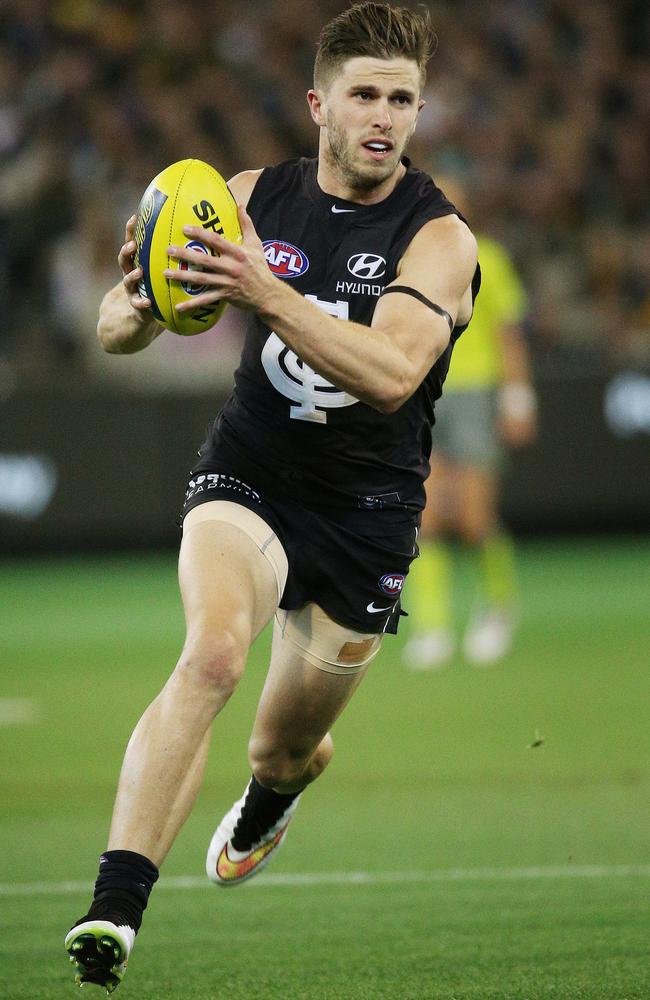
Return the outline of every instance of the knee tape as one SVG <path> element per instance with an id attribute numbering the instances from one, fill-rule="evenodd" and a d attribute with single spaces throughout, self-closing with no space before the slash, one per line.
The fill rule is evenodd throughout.
<path id="1" fill-rule="evenodd" d="M 288 572 L 288 560 L 281 542 L 266 521 L 253 511 L 234 502 L 222 500 L 211 500 L 198 505 L 190 510 L 183 520 L 183 532 L 187 531 L 195 525 L 204 521 L 220 521 L 236 526 L 248 535 L 268 561 L 275 575 L 278 591 L 278 600 L 281 599 L 286 583 Z"/>
<path id="2" fill-rule="evenodd" d="M 283 642 L 288 642 L 296 648 L 300 656 L 318 668 L 329 673 L 348 675 L 359 673 L 379 652 L 383 636 L 379 634 L 363 634 L 334 622 L 320 607 L 312 602 L 293 612 L 280 609 L 276 613 L 276 628 L 280 632 Z"/>

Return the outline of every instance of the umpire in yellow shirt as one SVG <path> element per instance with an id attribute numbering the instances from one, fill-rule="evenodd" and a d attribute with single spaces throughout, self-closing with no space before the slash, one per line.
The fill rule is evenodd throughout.
<path id="1" fill-rule="evenodd" d="M 494 239 L 478 234 L 477 241 L 483 280 L 470 329 L 455 347 L 442 399 L 437 403 L 427 500 L 419 539 L 420 557 L 413 565 L 407 583 L 407 605 L 410 609 L 409 638 L 404 648 L 404 664 L 414 669 L 435 669 L 453 658 L 456 650 L 453 609 L 453 563 L 448 538 L 458 538 L 473 550 L 476 564 L 477 598 L 461 644 L 464 658 L 477 665 L 489 665 L 506 655 L 512 645 L 517 619 L 518 593 L 513 541 L 499 519 L 499 480 L 506 448 L 526 445 L 535 438 L 537 422 L 536 396 L 531 381 L 528 353 L 521 327 L 527 308 L 527 295 L 505 248 Z M 449 198 L 467 214 L 467 195 L 457 181 L 437 181 Z"/>

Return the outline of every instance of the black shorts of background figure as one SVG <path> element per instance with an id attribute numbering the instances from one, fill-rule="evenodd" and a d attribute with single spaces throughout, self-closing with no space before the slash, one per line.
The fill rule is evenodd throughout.
<path id="1" fill-rule="evenodd" d="M 335 622 L 363 633 L 396 633 L 401 614 L 400 595 L 410 564 L 418 551 L 416 542 L 418 526 L 416 517 L 375 510 L 313 512 L 289 500 L 264 494 L 252 484 L 225 470 L 202 471 L 191 476 L 186 495 L 182 516 L 201 503 L 217 500 L 235 502 L 258 514 L 278 536 L 287 556 L 289 573 L 279 607 L 294 611 L 309 602 L 317 603 Z"/>

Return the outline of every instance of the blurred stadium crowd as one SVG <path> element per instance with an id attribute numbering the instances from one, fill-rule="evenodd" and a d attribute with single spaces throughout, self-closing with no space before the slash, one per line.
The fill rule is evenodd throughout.
<path id="1" fill-rule="evenodd" d="M 24 374 L 60 363 L 86 371 L 100 297 L 120 277 L 115 260 L 125 223 L 150 179 L 166 164 L 189 155 L 206 159 L 226 175 L 298 155 L 314 155 L 317 137 L 303 97 L 310 83 L 315 41 L 322 23 L 348 5 L 336 0 L 221 0 L 217 2 L 152 0 L 6 0 L 0 7 L 0 365 Z M 490 0 L 436 0 L 430 5 L 440 44 L 429 71 L 426 106 L 410 153 L 415 163 L 435 173 L 458 174 L 470 188 L 473 226 L 502 239 L 511 251 L 530 292 L 529 335 L 538 364 L 650 364 L 650 79 L 648 6 L 638 0 Z"/>

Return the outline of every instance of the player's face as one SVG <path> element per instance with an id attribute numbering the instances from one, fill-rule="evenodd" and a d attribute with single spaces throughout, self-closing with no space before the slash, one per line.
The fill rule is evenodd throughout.
<path id="1" fill-rule="evenodd" d="M 324 95 L 321 112 L 327 132 L 327 141 L 322 153 L 349 187 L 360 190 L 371 190 L 386 181 L 398 167 L 407 144 L 414 130 L 418 114 L 424 102 L 419 99 L 420 79 L 417 64 L 412 60 L 404 58 L 382 59 L 367 57 L 355 57 L 346 61 Z"/>

